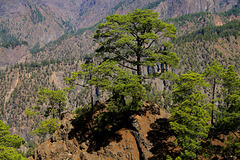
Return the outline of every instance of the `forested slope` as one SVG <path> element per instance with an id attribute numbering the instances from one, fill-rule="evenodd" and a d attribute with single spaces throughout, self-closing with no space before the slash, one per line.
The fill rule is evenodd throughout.
<path id="1" fill-rule="evenodd" d="M 240 28 L 240 20 L 236 20 L 227 23 L 221 26 L 211 27 L 206 27 L 188 34 L 178 37 L 174 42 L 174 49 L 180 58 L 182 67 L 182 72 L 186 72 L 190 70 L 201 73 L 209 64 L 215 60 L 217 60 L 225 66 L 231 64 L 235 66 L 238 71 L 240 67 L 239 65 L 240 63 L 240 49 L 239 45 L 240 41 L 240 35 L 239 37 L 240 32 L 239 28 Z"/>
<path id="2" fill-rule="evenodd" d="M 101 64 L 89 58 L 81 65 L 82 70 L 72 73 L 71 77 L 66 77 L 66 83 L 69 87 L 64 90 L 50 90 L 42 87 L 38 94 L 38 98 L 42 104 L 48 104 L 45 114 L 53 118 L 41 123 L 41 127 L 33 132 L 37 134 L 53 133 L 58 123 L 55 119 L 56 113 L 61 121 L 60 126 L 50 139 L 38 146 L 35 150 L 31 159 L 71 158 L 96 159 L 100 158 L 107 159 L 180 159 L 240 159 L 240 143 L 239 139 L 240 119 L 240 78 L 234 66 L 227 63 L 239 63 L 230 58 L 226 59 L 225 54 L 217 60 L 210 61 L 219 57 L 213 54 L 208 57 L 202 54 L 205 50 L 211 52 L 212 47 L 208 50 L 204 45 L 197 46 L 203 42 L 211 43 L 218 42 L 222 39 L 230 43 L 238 43 L 239 29 L 239 21 L 232 21 L 217 27 L 206 27 L 176 39 L 176 29 L 173 25 L 164 23 L 157 18 L 158 14 L 148 10 L 136 10 L 126 15 L 111 15 L 106 18 L 106 22 L 99 25 L 93 37 L 98 44 L 96 57 L 100 55 Z M 70 90 L 77 91 L 76 86 L 86 87 L 89 91 L 91 103 L 75 110 L 75 118 L 69 113 L 63 113 L 63 108 L 67 99 L 65 93 Z M 189 56 L 186 64 L 182 63 L 181 68 L 177 70 L 179 59 L 172 50 L 172 44 L 165 39 L 175 39 L 174 43 L 187 48 L 191 43 L 196 47 L 186 54 L 197 53 Z M 99 90 L 98 97 L 105 96 L 106 100 L 93 97 L 94 89 Z M 153 81 L 153 79 L 163 79 L 163 89 L 158 89 L 157 84 L 160 85 L 160 80 Z M 146 68 L 152 68 L 151 72 L 143 73 Z M 166 112 L 170 112 L 171 116 L 166 118 Z M 45 146 L 51 146 L 47 151 Z M 187 63 L 192 66 L 187 68 Z M 81 83 L 82 79 L 86 83 Z M 171 82 L 168 86 L 166 82 Z M 125 146 L 126 141 L 129 145 Z"/>

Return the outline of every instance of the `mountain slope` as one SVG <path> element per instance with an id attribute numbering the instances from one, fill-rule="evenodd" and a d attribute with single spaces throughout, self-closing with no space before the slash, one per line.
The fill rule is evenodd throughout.
<path id="1" fill-rule="evenodd" d="M 191 13 L 204 12 L 209 12 L 213 13 L 220 12 L 224 12 L 231 9 L 233 5 L 235 5 L 240 2 L 237 0 L 206 0 L 208 1 L 202 0 L 193 0 L 195 1 L 187 0 L 180 0 L 182 1 L 174 0 L 167 0 L 158 5 L 155 10 L 156 11 L 160 13 L 160 17 L 161 19 L 170 18 L 174 18 Z"/>
<path id="2" fill-rule="evenodd" d="M 227 23 L 221 26 L 209 27 L 205 27 L 196 31 L 192 32 L 192 33 L 181 36 L 175 40 L 174 45 L 174 50 L 180 58 L 181 64 L 181 71 L 186 72 L 190 70 L 200 73 L 203 72 L 206 67 L 215 60 L 217 60 L 225 66 L 230 65 L 230 64 L 235 66 L 238 72 L 240 71 L 240 41 L 240 20 L 236 20 Z"/>
<path id="3" fill-rule="evenodd" d="M 94 27 L 85 28 L 76 33 L 70 32 L 82 27 L 79 25 L 74 28 L 74 24 L 81 23 L 91 17 L 96 15 L 98 10 L 101 12 L 91 25 L 99 22 L 102 18 L 108 14 L 115 13 L 124 14 L 132 10 L 137 6 L 150 8 L 160 12 L 160 17 L 168 17 L 166 13 L 158 10 L 164 4 L 170 5 L 174 2 L 174 6 L 179 7 L 184 7 L 183 4 L 177 6 L 177 1 L 170 1 L 171 0 L 146 2 L 142 1 L 111 1 L 110 7 L 105 10 L 101 3 L 106 1 L 76 1 L 76 5 L 71 4 L 72 2 L 50 0 L 49 2 L 41 1 L 28 1 L 29 4 L 23 5 L 25 9 L 21 10 L 22 5 L 18 5 L 12 6 L 8 4 L 7 9 L 12 8 L 17 11 L 14 13 L 1 10 L 4 15 L 1 19 L 1 30 L 7 30 L 4 37 L 9 37 L 13 39 L 18 38 L 21 45 L 0 48 L 0 65 L 8 66 L 6 71 L 0 71 L 0 96 L 1 118 L 11 126 L 10 133 L 15 133 L 22 136 L 27 142 L 39 140 L 29 133 L 36 128 L 41 119 L 28 117 L 24 112 L 25 109 L 36 105 L 37 92 L 42 86 L 51 89 L 65 88 L 64 79 L 65 76 L 70 76 L 71 72 L 79 70 L 81 64 L 85 58 L 93 57 L 94 51 L 97 46 L 92 38 L 93 31 Z M 216 39 L 190 40 L 184 40 L 184 34 L 186 34 L 185 39 L 192 37 L 201 37 L 202 31 L 210 30 L 206 33 L 216 33 L 220 27 L 213 27 L 223 25 L 227 22 L 240 18 L 238 9 L 235 14 L 231 12 L 215 13 L 206 12 L 184 15 L 178 18 L 164 20 L 168 23 L 173 23 L 178 30 L 178 34 L 183 36 L 178 39 L 174 44 L 174 50 L 180 58 L 181 62 L 180 68 L 175 73 L 186 72 L 190 70 L 201 72 L 215 59 L 219 60 L 225 66 L 229 64 L 233 64 L 238 68 L 240 68 L 239 56 L 240 50 L 239 46 L 240 40 L 239 36 L 231 35 L 231 29 L 225 31 L 228 36 L 223 35 L 216 36 Z M 89 102 L 89 95 L 87 90 L 81 88 L 76 92 L 74 91 L 69 95 L 68 106 L 69 111 L 73 111 L 75 108 L 80 107 Z M 208 11 L 225 11 L 238 2 L 236 1 L 209 1 L 209 3 L 202 2 L 207 6 L 213 3 L 217 5 L 222 2 L 222 10 L 213 9 Z M 81 4 L 85 12 L 79 15 L 73 15 L 69 12 L 77 13 Z M 185 14 L 186 8 L 182 8 L 177 15 Z M 92 5 L 95 11 L 93 15 L 89 15 L 93 9 L 88 10 Z M 1 1 L 0 3 L 16 3 L 16 1 Z M 157 81 L 152 83 L 160 86 L 163 82 Z M 175 10 L 172 10 L 171 16 L 175 16 Z M 197 6 L 191 12 L 197 12 Z M 73 22 L 75 16 L 80 19 Z M 202 6 L 199 11 L 206 10 Z M 210 27 L 201 29 L 201 27 L 211 26 Z M 19 1 L 23 4 L 27 1 Z M 147 68 L 143 71 L 147 74 Z M 22 12 L 24 15 L 17 15 Z M 193 3 L 189 1 L 185 4 Z M 84 17 L 88 14 L 88 18 Z"/>
<path id="4" fill-rule="evenodd" d="M 228 10 L 238 3 L 238 0 L 199 0 L 196 2 L 186 0 L 181 2 L 176 0 L 152 0 L 148 1 L 140 0 L 121 0 L 123 1 L 114 0 L 110 1 L 106 0 L 75 0 L 69 1 L 47 0 L 23 0 L 19 1 L 13 0 L 5 0 L 0 2 L 1 3 L 0 14 L 0 44 L 1 48 L 15 48 L 16 46 L 20 46 L 21 54 L 18 55 L 15 50 L 9 49 L 2 49 L 0 55 L 3 59 L 4 62 L 0 62 L 0 67 L 8 66 L 19 61 L 23 61 L 30 56 L 28 49 L 31 53 L 35 50 L 37 50 L 51 41 L 57 40 L 67 32 L 73 33 L 85 28 L 91 27 L 104 20 L 107 15 L 116 13 L 119 14 L 126 14 L 137 8 L 155 9 L 154 11 L 158 12 L 161 19 L 177 17 L 185 14 L 206 11 L 215 13 L 216 12 L 223 12 Z M 8 53 L 10 53 L 13 58 L 9 58 Z"/>

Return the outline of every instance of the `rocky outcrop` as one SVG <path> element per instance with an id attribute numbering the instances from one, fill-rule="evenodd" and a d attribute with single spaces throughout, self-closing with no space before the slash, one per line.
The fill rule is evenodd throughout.
<path id="1" fill-rule="evenodd" d="M 103 130 L 103 135 L 98 135 L 82 134 L 87 127 L 82 125 L 81 121 L 76 123 L 76 118 L 70 113 L 66 113 L 62 115 L 61 121 L 61 125 L 57 131 L 53 135 L 50 139 L 40 144 L 34 151 L 34 155 L 28 159 L 35 160 L 43 160 L 71 159 L 77 160 L 84 159 L 88 160 L 95 159 L 117 159 L 121 160 L 130 159 L 136 159 L 134 160 L 143 159 L 141 160 L 155 158 L 160 155 L 158 150 L 155 148 L 159 148 L 158 143 L 158 138 L 156 137 L 156 133 L 162 133 L 158 131 L 165 125 L 158 127 L 156 132 L 154 127 L 158 121 L 167 120 L 166 118 L 169 117 L 169 113 L 164 110 L 159 109 L 159 106 L 151 105 L 145 105 L 141 110 L 139 114 L 133 114 L 126 122 L 126 117 L 122 117 L 123 122 L 118 129 L 113 129 L 113 132 L 108 132 L 109 134 Z M 161 142 L 166 141 L 172 136 L 169 133 L 168 136 L 165 136 L 166 140 L 163 140 L 163 136 Z M 161 154 L 162 159 L 165 155 L 166 154 Z"/>

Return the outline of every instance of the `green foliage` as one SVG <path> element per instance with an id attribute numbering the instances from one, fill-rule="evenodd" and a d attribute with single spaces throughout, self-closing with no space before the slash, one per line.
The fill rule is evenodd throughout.
<path id="1" fill-rule="evenodd" d="M 171 111 L 170 125 L 176 135 L 175 144 L 181 148 L 181 153 L 180 157 L 183 159 L 198 159 L 199 156 L 204 157 L 210 157 L 213 155 L 219 155 L 227 159 L 231 157 L 238 159 L 240 155 L 239 146 L 240 115 L 240 79 L 233 66 L 229 66 L 228 69 L 224 69 L 222 65 L 220 65 L 218 61 L 214 61 L 205 71 L 202 75 L 197 73 L 189 72 L 185 74 L 181 74 L 179 78 L 178 78 L 171 74 L 167 73 L 162 74 L 160 78 L 165 79 L 172 79 L 172 81 L 176 83 L 173 90 L 173 103 Z M 213 139 L 220 139 L 226 146 L 217 146 L 212 144 Z M 212 111 L 212 126 L 209 124 L 210 116 L 210 108 Z M 210 85 L 205 82 L 211 83 L 211 91 L 205 89 Z M 202 91 L 211 95 L 208 98 Z M 226 135 L 227 138 L 221 138 L 222 134 Z M 213 111 L 217 111 L 214 116 Z M 215 103 L 219 105 L 215 107 Z"/>
<path id="2" fill-rule="evenodd" d="M 215 100 L 216 102 L 215 95 L 217 85 L 222 83 L 223 76 L 224 74 L 224 70 L 222 64 L 221 66 L 217 60 L 215 60 L 205 71 L 204 73 L 203 73 L 206 78 L 211 85 L 212 83 L 212 98 L 211 98 L 213 106 L 212 111 L 212 118 L 211 122 L 213 125 L 214 115 L 214 110 L 216 110 L 215 107 Z"/>
<path id="3" fill-rule="evenodd" d="M 85 81 L 83 85 L 81 86 L 88 87 L 87 83 L 88 83 L 89 80 L 91 80 L 93 73 L 92 71 L 95 65 L 93 62 L 92 64 L 89 60 L 84 63 L 82 64 L 81 65 L 82 70 L 77 72 L 72 72 L 72 74 L 71 78 L 67 77 L 65 77 L 65 83 L 70 86 L 70 89 L 74 89 L 76 85 L 80 85 L 79 84 L 75 84 L 78 78 L 79 79 L 84 79 Z"/>
<path id="4" fill-rule="evenodd" d="M 215 121 L 215 122 L 209 135 L 214 135 L 210 138 L 222 139 L 220 137 L 221 134 L 227 135 L 225 136 L 228 137 L 221 140 L 225 143 L 225 146 L 221 148 L 209 145 L 209 149 L 214 151 L 215 154 L 221 154 L 221 156 L 227 159 L 230 159 L 230 157 L 236 157 L 236 160 L 240 158 L 239 144 L 239 140 L 240 120 L 240 79 L 235 71 L 233 66 L 229 66 L 226 70 L 223 70 L 221 64 L 220 66 L 216 60 L 206 71 L 204 74 L 209 73 L 211 79 L 216 81 L 211 83 L 221 84 L 222 85 L 218 88 L 222 88 L 221 93 L 221 99 L 218 99 L 217 115 Z"/>
<path id="5" fill-rule="evenodd" d="M 226 143 L 226 147 L 224 147 L 224 153 L 226 157 L 233 157 L 234 155 L 234 158 L 239 159 L 240 157 L 240 140 L 239 138 L 232 135 L 233 136 L 229 136 L 227 141 Z"/>
<path id="6" fill-rule="evenodd" d="M 108 105 L 108 110 L 112 112 L 120 112 L 128 110 L 138 110 L 140 105 L 141 105 L 141 100 L 145 98 L 145 90 L 141 84 L 140 85 L 140 80 L 138 75 L 133 75 L 117 66 L 117 62 L 111 61 L 105 61 L 100 65 L 94 68 L 93 71 L 94 75 L 90 81 L 88 82 L 91 84 L 103 90 L 109 91 L 112 93 L 111 97 L 111 101 Z M 128 98 L 129 102 L 130 103 L 126 104 L 125 103 L 125 102 Z"/>
<path id="7" fill-rule="evenodd" d="M 222 77 L 223 79 L 224 70 L 222 64 L 221 66 L 217 60 L 216 60 L 211 64 L 210 65 L 207 69 L 206 69 L 204 73 L 203 73 L 207 80 L 212 84 L 215 82 L 216 83 L 221 83 Z"/>
<path id="8" fill-rule="evenodd" d="M 0 144 L 0 159 L 3 160 L 27 160 L 27 158 L 26 158 L 17 152 L 16 149 L 12 148 L 13 147 L 9 147 L 1 146 Z"/>
<path id="9" fill-rule="evenodd" d="M 88 80 L 88 84 L 108 93 L 110 97 L 105 107 L 99 107 L 100 103 L 96 103 L 94 106 L 86 107 L 81 108 L 76 110 L 75 112 L 78 116 L 77 117 L 83 120 L 88 117 L 93 118 L 92 122 L 88 120 L 89 122 L 93 123 L 92 128 L 93 126 L 93 132 L 96 133 L 110 132 L 114 128 L 118 128 L 119 121 L 123 121 L 125 120 L 120 120 L 122 116 L 127 117 L 133 113 L 139 110 L 142 104 L 141 100 L 145 98 L 145 90 L 141 84 L 140 85 L 140 80 L 138 75 L 133 75 L 128 72 L 121 69 L 117 64 L 117 62 L 108 60 L 103 62 L 98 66 L 94 67 L 88 64 L 84 64 L 81 66 L 86 68 L 91 67 L 92 77 Z M 75 78 L 80 76 L 80 78 L 84 77 L 90 73 L 85 73 L 84 69 L 83 71 L 75 72 L 71 78 L 67 80 L 70 84 L 75 81 L 74 77 Z M 106 108 L 105 112 L 101 112 L 102 108 Z"/>
<path id="10" fill-rule="evenodd" d="M 234 113 L 222 112 L 222 116 L 219 118 L 218 119 L 214 127 L 215 131 L 218 131 L 216 132 L 221 133 L 227 135 L 231 133 L 239 131 L 240 125 L 239 126 L 240 122 L 240 114 L 238 113 Z"/>
<path id="11" fill-rule="evenodd" d="M 81 64 L 82 71 L 74 72 L 72 72 L 72 76 L 71 78 L 67 77 L 65 77 L 65 83 L 70 86 L 69 87 L 68 89 L 74 89 L 76 85 L 77 85 L 88 88 L 89 90 L 90 88 L 91 103 L 91 107 L 93 107 L 93 85 L 91 84 L 89 84 L 89 82 L 92 78 L 93 74 L 93 70 L 92 72 L 94 66 L 96 65 L 89 60 L 88 59 L 85 63 Z M 79 79 L 84 79 L 84 83 L 82 84 L 77 83 L 78 78 Z"/>
<path id="12" fill-rule="evenodd" d="M 35 117 L 36 115 L 40 113 L 41 112 L 32 111 L 33 108 L 28 108 L 25 110 L 25 114 L 31 117 Z"/>
<path id="13" fill-rule="evenodd" d="M 224 99 L 224 103 L 223 110 L 227 112 L 230 116 L 235 117 L 240 119 L 240 79 L 235 71 L 233 66 L 229 66 L 223 78 L 223 87 L 224 87 L 223 91 L 225 94 Z M 235 125 L 231 126 L 233 130 L 235 130 L 239 129 L 240 125 L 240 122 L 239 125 Z"/>
<path id="14" fill-rule="evenodd" d="M 240 86 L 240 80 L 237 73 L 235 71 L 234 66 L 230 65 L 232 66 L 229 66 L 224 76 L 223 80 L 224 80 L 223 84 L 224 90 L 226 93 L 230 95 L 231 94 L 239 94 L 239 90 L 238 90 Z"/>
<path id="15" fill-rule="evenodd" d="M 58 118 L 55 118 L 55 115 L 58 114 L 59 118 L 66 105 L 67 95 L 67 94 L 65 90 L 56 90 L 58 91 L 50 90 L 42 87 L 38 93 L 38 102 L 41 104 L 45 103 L 50 106 L 45 109 L 45 113 L 44 116 L 46 117 L 51 115 L 54 117 L 43 121 L 42 120 L 40 127 L 29 133 L 36 135 L 42 138 L 40 141 L 46 140 L 45 139 L 46 135 L 49 134 L 53 134 L 59 126 L 60 124 Z M 34 110 L 39 110 L 41 109 L 40 106 L 34 106 L 34 107 L 26 109 L 25 112 L 27 115 L 32 117 L 39 113 L 41 113 L 40 111 L 36 111 Z M 31 152 L 31 150 L 29 150 L 29 155 Z"/>
<path id="16" fill-rule="evenodd" d="M 121 69 L 121 68 L 117 66 L 117 62 L 108 60 L 108 61 L 103 62 L 98 66 L 94 67 L 94 63 L 86 63 L 81 65 L 82 71 L 73 72 L 71 78 L 66 77 L 65 80 L 68 85 L 70 85 L 70 89 L 75 88 L 77 79 L 83 79 L 87 82 L 80 86 L 86 87 L 90 87 L 94 86 L 101 90 L 106 91 L 110 94 L 110 98 L 111 100 L 108 105 L 108 110 L 112 112 L 121 112 L 127 110 L 138 110 L 142 99 L 145 98 L 145 91 L 143 87 L 140 83 L 139 76 L 130 74 L 130 72 L 125 71 Z M 127 100 L 128 104 L 125 103 Z"/>
<path id="17" fill-rule="evenodd" d="M 125 15 L 113 15 L 107 16 L 106 21 L 108 22 L 99 24 L 96 32 L 94 35 L 94 37 L 100 46 L 96 51 L 101 56 L 106 59 L 111 59 L 120 62 L 119 64 L 127 68 L 137 72 L 138 76 L 142 76 L 142 70 L 141 66 L 146 65 L 154 66 L 157 63 L 165 63 L 171 66 L 176 67 L 178 64 L 179 60 L 175 53 L 170 52 L 172 46 L 169 42 L 160 43 L 168 39 L 176 39 L 176 30 L 174 26 L 170 24 L 167 24 L 158 19 L 158 14 L 150 10 L 141 10 L 137 9 L 132 12 Z M 124 65 L 124 62 L 133 66 Z M 158 33 L 162 33 L 161 37 L 158 36 Z"/>
<path id="18" fill-rule="evenodd" d="M 185 74 L 181 74 L 180 77 L 177 82 L 175 87 L 176 87 L 173 91 L 174 99 L 175 103 L 180 103 L 187 99 L 190 95 L 194 94 L 198 94 L 200 92 L 199 89 L 204 86 L 205 87 L 209 86 L 205 83 L 205 80 L 203 76 L 203 75 L 197 73 L 191 72 L 189 72 Z"/>
<path id="19" fill-rule="evenodd" d="M 43 89 L 42 87 L 38 93 L 38 96 L 40 104 L 42 104 L 48 102 L 48 104 L 52 107 L 47 107 L 46 111 L 45 112 L 45 116 L 48 116 L 52 114 L 54 119 L 56 113 L 58 113 L 58 116 L 60 116 L 62 111 L 66 108 L 63 108 L 66 106 L 67 94 L 65 90 L 56 90 L 58 91 L 50 90 L 48 89 L 43 87 Z"/>
<path id="20" fill-rule="evenodd" d="M 7 48 L 12 47 L 13 50 L 16 46 L 24 44 L 24 45 L 28 45 L 28 42 L 26 41 L 19 41 L 19 37 L 17 37 L 13 35 L 10 34 L 8 30 L 9 29 L 4 29 L 0 30 L 1 45 L 0 46 Z"/>
<path id="21" fill-rule="evenodd" d="M 22 138 L 14 134 L 15 135 L 10 135 L 9 132 L 9 126 L 5 124 L 0 120 L 0 159 L 7 160 L 20 160 L 27 159 L 22 156 L 22 155 L 17 152 L 15 148 L 17 148 L 21 146 L 24 142 Z"/>
<path id="22" fill-rule="evenodd" d="M 159 77 L 159 78 L 163 80 L 169 80 L 173 82 L 176 82 L 179 78 L 179 76 L 172 72 L 168 71 L 164 73 Z"/>
<path id="23" fill-rule="evenodd" d="M 39 52 L 44 50 L 44 48 L 40 48 L 40 43 L 38 42 L 33 46 L 34 47 L 30 49 L 30 53 L 34 55 L 35 54 Z"/>
<path id="24" fill-rule="evenodd" d="M 193 32 L 189 34 L 184 35 L 176 39 L 174 43 L 181 44 L 188 42 L 199 41 L 217 41 L 220 37 L 222 38 L 226 38 L 230 40 L 230 36 L 233 36 L 238 37 L 240 34 L 240 22 L 239 20 L 235 20 L 230 22 L 229 22 L 221 26 L 209 27 L 205 27 L 199 30 Z"/>
<path id="25" fill-rule="evenodd" d="M 30 18 L 32 20 L 33 24 L 36 24 L 40 22 L 43 22 L 44 18 L 38 7 L 34 4 L 35 5 L 31 5 L 29 2 L 28 4 L 29 8 L 31 9 L 31 13 Z"/>
<path id="26" fill-rule="evenodd" d="M 77 108 L 73 113 L 79 116 L 85 115 L 90 111 L 92 111 L 90 110 L 94 108 L 90 106 L 84 106 L 81 108 Z"/>
<path id="27" fill-rule="evenodd" d="M 14 134 L 15 135 L 9 135 L 9 126 L 5 124 L 0 120 L 0 145 L 6 146 L 7 147 L 11 147 L 18 148 L 20 145 L 24 143 L 23 139 L 20 137 Z"/>
<path id="28" fill-rule="evenodd" d="M 9 126 L 5 124 L 1 121 L 0 122 L 0 136 L 2 137 L 8 134 L 9 134 Z"/>
<path id="29" fill-rule="evenodd" d="M 170 156 L 168 154 L 166 160 L 172 160 L 174 159 Z"/>
<path id="30" fill-rule="evenodd" d="M 211 126 L 206 123 L 210 120 L 208 109 L 212 105 L 208 103 L 204 103 L 206 96 L 200 92 L 201 88 L 207 86 L 202 75 L 193 72 L 189 72 L 186 74 L 181 74 L 179 79 L 175 87 L 177 87 L 173 91 L 174 102 L 173 107 L 171 111 L 171 120 L 170 125 L 171 127 L 177 135 L 176 140 L 177 145 L 181 147 L 181 158 L 188 159 L 196 159 L 199 155 L 197 154 L 199 149 L 201 149 L 202 140 L 208 137 L 208 132 Z"/>
<path id="31" fill-rule="evenodd" d="M 59 120 L 55 118 L 51 118 L 41 122 L 41 126 L 32 132 L 31 133 L 31 134 L 36 135 L 43 137 L 48 133 L 51 134 L 53 134 L 57 129 L 60 125 L 60 124 Z"/>
<path id="32" fill-rule="evenodd" d="M 142 8 L 143 9 L 152 9 L 158 6 L 160 3 L 166 1 L 164 0 L 157 0 L 157 1 L 149 3 L 148 5 Z"/>
<path id="33" fill-rule="evenodd" d="M 229 134 L 230 132 L 234 132 L 239 131 L 240 127 L 240 79 L 235 71 L 233 66 L 229 66 L 225 73 L 225 75 L 223 77 L 223 93 L 224 91 L 223 98 L 224 102 L 222 107 L 220 108 L 222 112 L 222 115 L 217 122 L 216 127 L 217 130 L 221 130 L 224 134 Z"/>
<path id="34" fill-rule="evenodd" d="M 178 35 L 181 35 L 191 33 L 191 32 L 199 29 L 203 27 L 210 26 L 214 26 L 213 19 L 213 14 L 208 12 L 198 12 L 196 13 L 191 13 L 183 15 L 179 17 L 166 19 L 163 21 L 166 23 L 172 23 L 176 28 L 178 32 Z"/>
<path id="35" fill-rule="evenodd" d="M 33 155 L 33 153 L 34 149 L 38 146 L 34 141 L 30 141 L 30 142 L 23 144 L 28 148 L 29 148 L 27 152 L 26 153 L 26 157 L 29 157 Z"/>
<path id="36" fill-rule="evenodd" d="M 6 135 L 2 137 L 1 136 L 0 144 L 5 146 L 10 147 L 17 148 L 24 143 L 23 139 L 20 137 L 14 134 L 15 135 L 8 135 L 10 134 Z"/>
<path id="37" fill-rule="evenodd" d="M 240 14 L 240 4 L 238 4 L 234 6 L 233 5 L 232 9 L 229 10 L 229 11 L 221 13 L 217 13 L 220 15 L 222 15 L 228 17 L 232 15 L 237 16 L 239 16 Z"/>

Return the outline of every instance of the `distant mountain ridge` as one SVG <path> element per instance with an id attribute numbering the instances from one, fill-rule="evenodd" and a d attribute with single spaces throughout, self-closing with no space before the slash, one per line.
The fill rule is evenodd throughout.
<path id="1" fill-rule="evenodd" d="M 159 18 L 161 19 L 178 17 L 185 14 L 204 11 L 213 12 L 223 12 L 230 9 L 240 1 L 236 0 L 198 0 L 194 1 L 186 0 L 181 1 L 175 0 L 151 0 L 147 1 L 143 0 L 110 0 L 74 0 L 68 1 L 60 0 L 2 0 L 0 3 L 0 48 L 4 46 L 8 48 L 12 47 L 13 49 L 2 49 L 0 53 L 3 62 L 0 61 L 0 67 L 4 66 L 8 66 L 19 61 L 23 61 L 28 57 L 30 57 L 34 49 L 37 51 L 46 44 L 52 41 L 56 40 L 67 32 L 75 33 L 80 29 L 91 27 L 104 20 L 107 15 L 116 13 L 117 14 L 126 14 L 137 8 L 144 9 L 152 9 L 159 13 Z M 18 45 L 21 45 L 20 50 L 22 51 L 19 57 L 14 49 Z M 9 59 L 8 53 L 12 54 Z M 28 49 L 26 51 L 26 45 Z"/>

